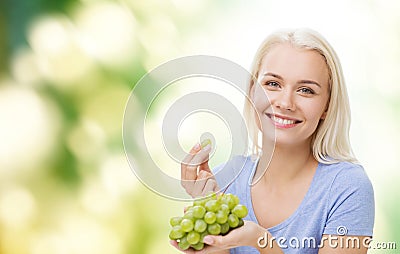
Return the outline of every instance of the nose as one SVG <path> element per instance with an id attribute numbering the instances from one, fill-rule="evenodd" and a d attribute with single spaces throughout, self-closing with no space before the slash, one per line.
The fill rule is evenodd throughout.
<path id="1" fill-rule="evenodd" d="M 280 109 L 283 110 L 287 110 L 292 111 L 296 110 L 296 108 L 291 91 L 289 91 L 281 90 L 275 99 L 275 107 Z"/>

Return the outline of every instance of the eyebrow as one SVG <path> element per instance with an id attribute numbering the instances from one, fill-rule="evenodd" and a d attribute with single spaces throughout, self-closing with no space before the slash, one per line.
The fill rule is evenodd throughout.
<path id="1" fill-rule="evenodd" d="M 305 79 L 297 81 L 297 84 L 313 84 L 321 88 L 321 85 L 317 82 L 312 80 Z M 277 74 L 271 72 L 267 72 L 262 75 L 264 76 L 271 76 L 281 80 L 284 80 L 283 77 Z"/>

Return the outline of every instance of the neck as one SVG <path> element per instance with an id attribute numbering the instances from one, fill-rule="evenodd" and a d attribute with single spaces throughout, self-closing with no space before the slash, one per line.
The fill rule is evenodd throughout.
<path id="1" fill-rule="evenodd" d="M 302 145 L 287 146 L 281 145 L 277 145 L 272 149 L 263 149 L 263 154 L 261 155 L 254 180 L 257 181 L 259 180 L 268 182 L 269 184 L 278 185 L 289 183 L 289 182 L 310 170 L 315 169 L 317 162 L 313 156 L 310 144 L 311 143 L 307 142 Z M 263 147 L 273 147 L 273 144 L 263 144 Z"/>

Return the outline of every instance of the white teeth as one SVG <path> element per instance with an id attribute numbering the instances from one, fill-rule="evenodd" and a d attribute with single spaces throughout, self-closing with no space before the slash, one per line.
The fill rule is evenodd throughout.
<path id="1" fill-rule="evenodd" d="M 294 124 L 295 122 L 295 120 L 292 120 L 279 118 L 275 116 L 273 116 L 273 120 L 278 123 L 281 124 L 287 125 L 290 124 Z"/>

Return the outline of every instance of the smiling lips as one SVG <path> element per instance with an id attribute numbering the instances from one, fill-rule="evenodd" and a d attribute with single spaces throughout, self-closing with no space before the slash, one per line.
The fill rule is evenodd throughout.
<path id="1" fill-rule="evenodd" d="M 290 128 L 294 127 L 303 121 L 287 117 L 274 114 L 267 114 L 269 113 L 265 114 L 272 120 L 272 122 L 276 127 L 281 128 Z"/>

